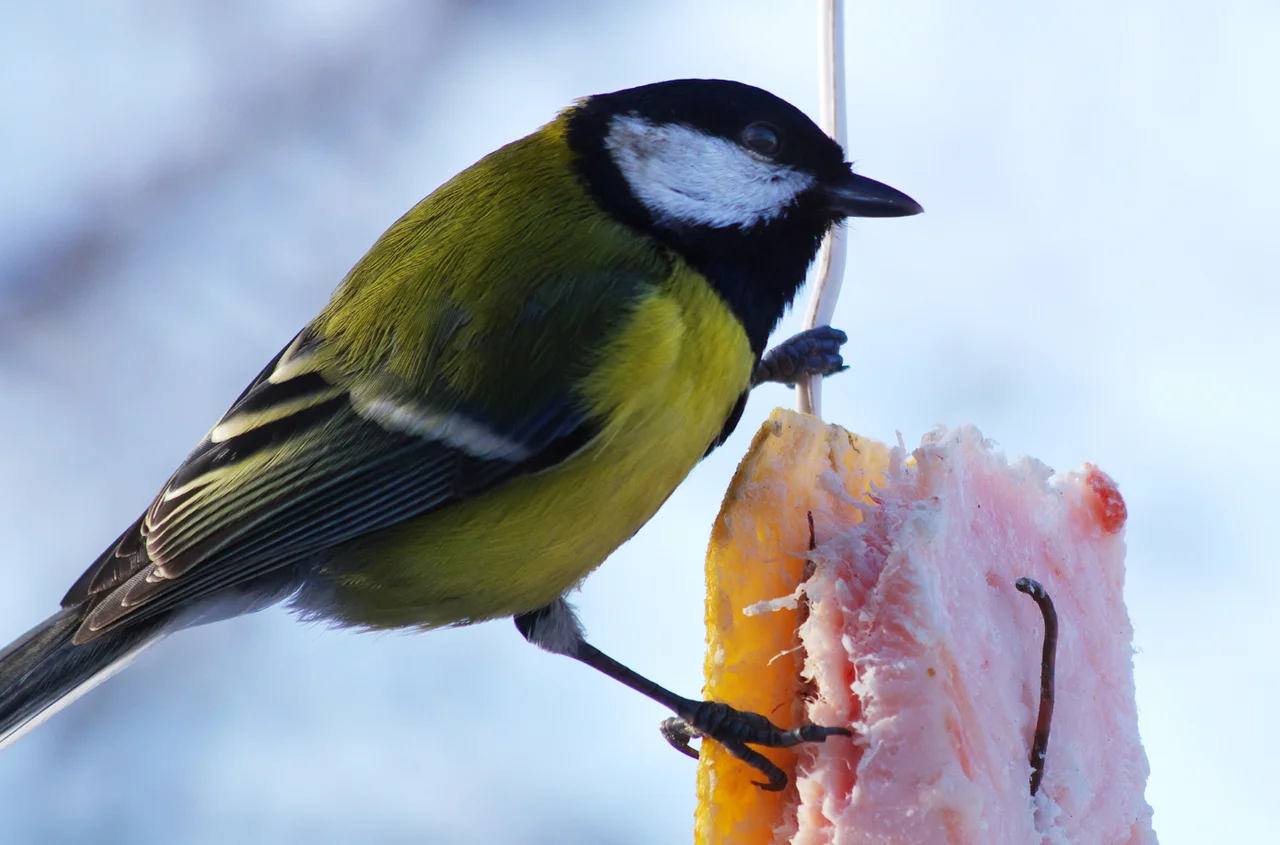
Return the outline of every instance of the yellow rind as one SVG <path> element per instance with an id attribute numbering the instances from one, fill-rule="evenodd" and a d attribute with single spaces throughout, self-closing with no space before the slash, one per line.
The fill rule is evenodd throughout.
<path id="1" fill-rule="evenodd" d="M 715 523 L 707 555 L 705 698 L 766 715 L 781 727 L 792 728 L 804 720 L 804 705 L 799 694 L 803 656 L 799 650 L 797 610 L 788 608 L 746 616 L 744 607 L 794 594 L 802 578 L 809 542 L 808 512 L 814 516 L 818 541 L 862 520 L 856 500 L 865 500 L 871 485 L 887 471 L 892 453 L 884 444 L 858 437 L 835 425 L 785 409 L 776 409 L 757 434 L 734 476 Z M 784 840 L 795 816 L 795 754 L 789 751 L 763 751 L 788 774 L 790 788 L 780 793 L 765 792 L 751 783 L 761 777 L 715 743 L 703 743 L 698 774 L 694 840 L 700 845 L 758 845 Z"/>

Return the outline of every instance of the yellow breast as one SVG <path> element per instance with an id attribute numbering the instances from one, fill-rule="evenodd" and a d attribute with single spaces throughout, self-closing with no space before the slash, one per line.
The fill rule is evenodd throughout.
<path id="1" fill-rule="evenodd" d="M 670 277 L 641 302 L 606 351 L 583 391 L 593 417 L 607 421 L 596 440 L 572 458 L 548 470 L 519 478 L 471 500 L 465 500 L 383 532 L 344 551 L 344 570 L 361 574 L 343 581 L 339 603 L 348 623 L 373 627 L 434 626 L 463 623 L 525 612 L 547 604 L 575 585 L 646 523 L 703 456 L 749 382 L 754 359 L 741 324 L 700 276 L 679 261 Z"/>

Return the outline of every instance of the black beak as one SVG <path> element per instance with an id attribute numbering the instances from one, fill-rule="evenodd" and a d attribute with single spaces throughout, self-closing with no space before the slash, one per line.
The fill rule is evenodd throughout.
<path id="1" fill-rule="evenodd" d="M 830 210 L 840 217 L 896 217 L 916 215 L 924 211 L 923 207 L 909 196 L 887 185 L 865 177 L 851 173 L 839 183 L 827 183 L 822 189 Z"/>

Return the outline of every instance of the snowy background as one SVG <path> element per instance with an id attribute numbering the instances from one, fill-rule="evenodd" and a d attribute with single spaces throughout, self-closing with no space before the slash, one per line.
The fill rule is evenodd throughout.
<path id="1" fill-rule="evenodd" d="M 1153 769 L 1148 794 L 1164 844 L 1264 841 L 1280 824 L 1274 793 L 1280 626 L 1274 519 L 1280 377 L 1278 194 L 1280 190 L 1280 8 L 1272 1 L 1090 0 L 1051 7 L 1014 0 L 852 3 L 848 31 L 851 148 L 862 172 L 910 192 L 929 210 L 919 219 L 857 222 L 847 288 L 834 323 L 850 331 L 857 371 L 828 384 L 826 416 L 870 436 L 914 442 L 935 423 L 975 422 L 1011 454 L 1028 452 L 1063 470 L 1093 460 L 1117 479 L 1130 507 L 1128 601 L 1135 626 L 1140 722 Z M 496 0 L 67 1 L 0 5 L 0 642 L 51 613 L 65 588 L 137 512 L 242 386 L 318 307 L 372 240 L 410 204 L 486 152 L 537 127 L 576 96 L 677 76 L 722 76 L 759 84 L 816 114 L 816 13 L 811 2 L 503 2 Z M 148 843 L 636 843 L 689 841 L 695 767 L 658 738 L 659 707 L 570 661 L 534 652 L 507 622 L 417 637 L 326 632 L 273 611 L 181 635 L 0 756 L 0 841 L 8 845 Z M 792 396 L 782 388 L 758 391 L 738 432 L 586 586 L 579 603 L 595 644 L 677 690 L 696 693 L 702 665 L 702 553 L 719 498 L 758 421 Z"/>

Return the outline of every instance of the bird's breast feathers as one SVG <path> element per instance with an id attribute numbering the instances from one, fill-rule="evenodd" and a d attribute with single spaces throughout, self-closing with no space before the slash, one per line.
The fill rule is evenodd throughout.
<path id="1" fill-rule="evenodd" d="M 524 612 L 550 602 L 586 576 L 651 517 L 708 450 L 749 382 L 755 359 L 740 323 L 703 279 L 679 261 L 669 276 L 636 302 L 628 316 L 599 355 L 600 362 L 577 388 L 592 418 L 603 422 L 592 442 L 566 460 L 539 472 L 517 477 L 495 489 L 407 522 L 344 548 L 340 570 L 360 574 L 341 580 L 336 604 L 345 622 L 372 627 L 449 625 Z"/>

